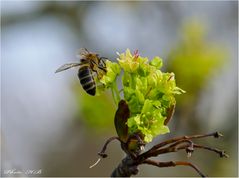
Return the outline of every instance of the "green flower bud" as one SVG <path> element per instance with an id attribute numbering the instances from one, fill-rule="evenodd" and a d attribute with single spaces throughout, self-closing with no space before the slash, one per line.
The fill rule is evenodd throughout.
<path id="1" fill-rule="evenodd" d="M 123 74 L 122 79 L 123 86 L 128 87 L 129 87 L 130 81 L 130 74 L 128 72 L 124 72 L 124 76 Z"/>
<path id="2" fill-rule="evenodd" d="M 108 60 L 107 59 L 106 64 L 107 71 L 106 75 L 104 75 L 100 81 L 100 82 L 104 84 L 106 88 L 108 88 L 112 86 L 113 85 L 111 84 L 115 82 L 117 77 L 120 73 L 121 70 L 119 64 L 112 62 Z"/>
<path id="3" fill-rule="evenodd" d="M 152 59 L 152 60 L 149 64 L 156 67 L 158 69 L 160 69 L 162 67 L 163 63 L 161 58 L 157 56 Z"/>
<path id="4" fill-rule="evenodd" d="M 133 56 L 132 55 L 129 49 L 127 49 L 125 55 L 124 53 L 120 54 L 118 54 L 119 56 L 119 58 L 117 59 L 120 65 L 123 69 L 125 71 L 131 73 L 135 73 L 137 70 L 139 66 L 139 62 L 138 58 L 137 58 Z"/>
<path id="5" fill-rule="evenodd" d="M 136 80 L 136 90 L 139 90 L 143 95 L 147 95 L 146 94 L 148 87 L 148 83 L 147 78 L 143 77 L 137 77 Z"/>
<path id="6" fill-rule="evenodd" d="M 144 95 L 138 90 L 136 90 L 135 93 L 136 93 L 136 97 L 137 97 L 140 104 L 141 105 L 143 105 L 145 101 Z"/>
<path id="7" fill-rule="evenodd" d="M 149 67 L 152 67 L 148 65 L 148 58 L 143 58 L 139 56 L 138 58 L 139 62 L 139 66 L 138 71 L 137 71 L 140 76 L 145 77 L 149 75 L 151 68 Z"/>

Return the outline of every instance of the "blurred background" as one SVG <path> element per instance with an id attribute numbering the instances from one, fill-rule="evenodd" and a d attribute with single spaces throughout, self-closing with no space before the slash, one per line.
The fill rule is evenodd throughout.
<path id="1" fill-rule="evenodd" d="M 8 1 L 1 1 L 1 127 L 1 151 L 2 155 L 1 176 L 12 176 L 3 171 L 14 169 L 21 172 L 14 176 L 27 176 L 25 170 L 40 170 L 40 174 L 29 174 L 29 176 L 109 176 L 124 156 L 119 144 L 115 142 L 110 145 L 108 149 L 109 157 L 101 161 L 96 167 L 88 169 L 98 158 L 97 154 L 107 138 L 116 135 L 113 123 L 114 113 L 116 109 L 110 94 L 94 97 L 85 94 L 80 85 L 77 76 L 77 69 L 69 70 L 63 73 L 55 74 L 55 70 L 60 66 L 65 63 L 77 60 L 75 54 L 79 48 L 84 47 L 112 60 L 117 58 L 116 52 L 123 52 L 128 48 L 132 50 L 139 49 L 140 55 L 149 57 L 160 56 L 164 61 L 163 71 L 174 72 L 176 76 L 177 85 L 188 93 L 177 96 L 176 112 L 169 124 L 170 134 L 157 136 L 147 147 L 174 136 L 198 134 L 219 131 L 225 135 L 222 139 L 207 138 L 198 142 L 225 150 L 231 156 L 226 159 L 221 159 L 215 154 L 202 150 L 194 151 L 192 158 L 187 158 L 184 151 L 173 153 L 154 158 L 161 161 L 178 160 L 186 160 L 196 164 L 206 175 L 213 176 L 237 177 L 238 157 L 238 81 L 237 70 L 238 10 L 238 2 L 208 1 L 190 2 L 186 1 L 132 2 L 102 2 L 24 1 L 20 2 Z M 196 172 L 189 167 L 160 168 L 144 165 L 137 176 L 197 176 Z"/>

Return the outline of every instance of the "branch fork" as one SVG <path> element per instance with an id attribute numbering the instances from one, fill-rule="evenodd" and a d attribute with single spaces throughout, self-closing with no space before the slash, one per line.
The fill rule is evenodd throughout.
<path id="1" fill-rule="evenodd" d="M 189 162 L 181 161 L 176 161 L 160 162 L 152 160 L 151 158 L 159 156 L 159 155 L 173 152 L 177 152 L 180 150 L 185 150 L 189 157 L 191 156 L 195 149 L 202 149 L 210 151 L 217 153 L 221 157 L 225 157 L 225 158 L 229 157 L 225 152 L 225 151 L 215 148 L 197 144 L 196 144 L 191 140 L 198 139 L 207 137 L 211 137 L 218 138 L 224 136 L 218 132 L 212 132 L 214 133 L 207 134 L 187 136 L 178 137 L 170 139 L 155 145 L 148 150 L 142 153 L 140 151 L 133 153 L 127 149 L 127 144 L 131 138 L 129 136 L 127 143 L 123 142 L 117 137 L 112 137 L 107 140 L 102 149 L 98 154 L 102 158 L 107 158 L 106 150 L 109 143 L 114 140 L 118 140 L 121 144 L 122 148 L 126 154 L 126 156 L 121 162 L 115 169 L 111 175 L 111 177 L 130 177 L 131 175 L 135 175 L 139 172 L 138 166 L 144 164 L 152 165 L 158 167 L 167 167 L 184 166 L 188 166 L 192 168 L 202 177 L 206 177 L 206 175 L 202 173 L 198 167 L 193 164 Z M 138 142 L 140 147 L 145 146 L 142 143 L 142 139 L 141 141 L 139 137 Z"/>

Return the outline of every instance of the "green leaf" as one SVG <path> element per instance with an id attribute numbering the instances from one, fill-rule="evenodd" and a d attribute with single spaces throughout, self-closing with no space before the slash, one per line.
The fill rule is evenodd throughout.
<path id="1" fill-rule="evenodd" d="M 158 69 L 160 69 L 163 65 L 162 59 L 160 57 L 156 56 L 157 57 L 154 57 L 150 63 L 150 65 L 154 66 Z"/>
<path id="2" fill-rule="evenodd" d="M 116 80 L 117 76 L 119 75 L 121 70 L 119 64 L 112 62 L 108 60 L 106 62 L 107 73 L 102 77 L 103 78 L 99 81 L 105 85 L 105 89 L 106 88 L 112 87 L 112 85 Z"/>

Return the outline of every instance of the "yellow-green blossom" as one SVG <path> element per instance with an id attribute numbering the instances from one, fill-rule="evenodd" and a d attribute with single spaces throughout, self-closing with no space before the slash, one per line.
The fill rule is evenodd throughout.
<path id="1" fill-rule="evenodd" d="M 139 62 L 138 58 L 133 56 L 128 48 L 125 53 L 117 54 L 119 55 L 119 59 L 118 57 L 117 59 L 120 65 L 123 69 L 125 71 L 130 73 L 134 73 L 136 70 L 137 72 L 137 70 L 139 66 Z"/>
<path id="2" fill-rule="evenodd" d="M 119 64 L 115 63 L 116 62 L 112 62 L 108 60 L 107 59 L 106 64 L 107 71 L 106 75 L 104 75 L 100 81 L 100 82 L 104 84 L 106 88 L 108 88 L 115 82 L 118 75 L 120 74 L 120 69 L 121 71 Z"/>
<path id="3" fill-rule="evenodd" d="M 164 125 L 165 115 L 164 117 L 161 113 L 160 105 L 161 105 L 159 101 L 155 101 L 147 99 L 145 101 L 140 113 L 135 115 L 135 116 L 129 118 L 127 123 L 131 133 L 135 133 L 139 132 L 143 134 L 144 136 L 144 141 L 146 142 L 150 142 L 153 138 L 154 136 L 162 134 L 168 133 L 169 131 L 168 127 Z"/>
<path id="4" fill-rule="evenodd" d="M 174 95 L 183 93 L 184 91 L 176 86 L 174 73 L 165 73 L 160 70 L 163 64 L 162 59 L 157 56 L 153 58 L 149 63 L 149 58 L 141 57 L 136 51 L 133 56 L 128 48 L 125 53 L 119 54 L 118 63 L 107 61 L 106 63 L 107 69 L 107 73 L 100 81 L 104 84 L 105 88 L 111 88 L 113 96 L 117 104 L 119 103 L 120 97 L 118 89 L 116 85 L 116 79 L 119 75 L 121 70 L 123 70 L 122 81 L 122 88 L 124 100 L 127 102 L 130 112 L 130 116 L 127 121 L 128 130 L 129 134 L 140 133 L 143 137 L 144 142 L 150 142 L 156 136 L 162 134 L 169 133 L 169 128 L 163 124 L 168 115 L 167 110 L 176 104 L 176 101 Z"/>

